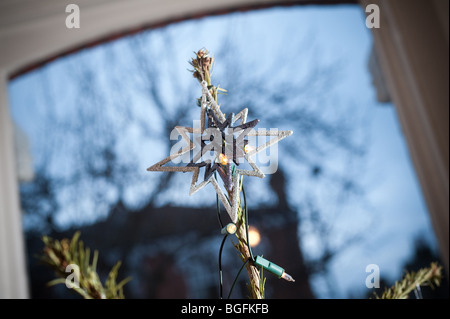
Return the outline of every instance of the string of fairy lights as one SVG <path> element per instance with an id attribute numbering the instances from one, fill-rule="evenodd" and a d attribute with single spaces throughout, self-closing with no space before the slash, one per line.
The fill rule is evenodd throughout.
<path id="1" fill-rule="evenodd" d="M 194 75 L 200 82 L 202 89 L 202 96 L 199 100 L 200 112 L 200 128 L 176 126 L 175 129 L 186 143 L 184 147 L 148 168 L 147 171 L 192 172 L 190 196 L 208 184 L 212 184 L 216 192 L 217 214 L 221 232 L 224 236 L 219 249 L 219 297 L 223 299 L 222 253 L 227 237 L 237 233 L 239 222 L 244 224 L 246 237 L 244 241 L 250 255 L 244 262 L 235 278 L 228 294 L 229 298 L 241 272 L 248 263 L 265 269 L 280 278 L 293 282 L 294 280 L 284 269 L 261 256 L 254 256 L 249 240 L 248 211 L 245 190 L 242 181 L 244 175 L 263 178 L 265 176 L 254 160 L 255 155 L 293 133 L 292 131 L 284 131 L 259 129 L 255 130 L 255 126 L 259 123 L 258 119 L 247 122 L 248 109 L 244 108 L 238 114 L 230 113 L 227 118 L 221 111 L 214 97 L 220 89 L 208 84 L 205 77 L 210 81 L 209 71 L 213 60 L 206 49 L 196 52 L 197 58 L 192 60 L 191 65 L 195 68 Z M 195 149 L 192 159 L 184 166 L 166 166 L 169 162 Z M 246 136 L 260 136 L 269 137 L 269 141 L 256 147 L 250 146 Z M 230 216 L 231 222 L 224 226 L 221 217 L 220 202 Z M 190 139 L 189 134 L 199 136 L 200 146 L 196 150 L 197 145 Z M 244 158 L 252 169 L 244 169 L 238 167 Z M 219 184 L 216 172 L 220 177 L 228 195 L 224 194 Z M 198 182 L 200 169 L 204 169 L 203 181 Z M 241 191 L 244 202 L 243 209 L 239 200 Z M 212 153 L 214 154 L 213 158 L 203 159 Z M 237 216 L 239 211 L 242 216 Z M 234 124 L 239 120 L 240 124 Z"/>
<path id="2" fill-rule="evenodd" d="M 248 211 L 244 186 L 242 184 L 242 191 L 244 202 L 244 206 L 243 210 L 244 214 L 244 223 L 246 234 L 246 244 L 250 254 L 250 258 L 247 259 L 241 267 L 236 275 L 228 294 L 228 299 L 229 299 L 241 272 L 248 262 L 252 262 L 256 265 L 261 267 L 275 275 L 288 281 L 296 281 L 288 274 L 287 274 L 283 268 L 260 256 L 254 257 L 251 240 L 249 234 Z M 219 223 L 221 228 L 221 232 L 224 236 L 219 249 L 218 265 L 219 267 L 219 298 L 223 300 L 223 284 L 222 261 L 222 254 L 224 245 L 228 236 L 236 233 L 237 227 L 235 223 L 230 223 L 224 226 L 221 217 L 220 203 L 219 202 L 218 196 L 216 196 L 217 214 Z"/>

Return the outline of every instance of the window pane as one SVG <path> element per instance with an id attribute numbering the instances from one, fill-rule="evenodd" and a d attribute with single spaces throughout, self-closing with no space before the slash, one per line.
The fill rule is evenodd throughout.
<path id="1" fill-rule="evenodd" d="M 195 50 L 206 47 L 216 58 L 212 82 L 228 90 L 228 94 L 219 97 L 222 111 L 236 113 L 245 107 L 249 108 L 248 120 L 260 119 L 259 128 L 293 129 L 295 133 L 278 144 L 278 171 L 264 179 L 245 178 L 250 221 L 260 230 L 261 241 L 255 251 L 274 260 L 289 272 L 306 279 L 289 286 L 280 284 L 276 278 L 268 277 L 267 297 L 307 297 L 330 298 L 363 297 L 372 292 L 365 288 L 366 265 L 376 263 L 388 284 L 400 278 L 406 261 L 414 257 L 416 242 L 421 240 L 436 254 L 436 242 L 393 104 L 377 102 L 368 63 L 372 48 L 371 33 L 365 26 L 365 16 L 359 6 L 300 6 L 230 14 L 183 22 L 129 36 L 66 56 L 10 82 L 11 109 L 17 126 L 29 139 L 34 175 L 33 180 L 21 182 L 20 191 L 34 297 L 56 297 L 55 290 L 44 287 L 44 283 L 52 279 L 52 273 L 42 273 L 33 256 L 43 246 L 37 238 L 44 234 L 70 237 L 79 228 L 86 243 L 100 250 L 102 275 L 120 258 L 123 263 L 121 276 L 133 276 L 124 293 L 131 298 L 216 298 L 218 289 L 216 259 L 221 240 L 215 211 L 216 197 L 211 185 L 189 197 L 190 174 L 148 173 L 146 168 L 167 156 L 175 142 L 168 137 L 176 125 L 190 126 L 200 117 L 196 101 L 202 89 L 188 70 L 188 61 Z M 229 289 L 240 262 L 230 244 L 224 251 L 224 286 Z M 246 297 L 245 276 L 241 276 L 241 289 L 235 289 L 233 297 Z M 59 287 L 57 291 L 65 296 L 66 288 Z"/>

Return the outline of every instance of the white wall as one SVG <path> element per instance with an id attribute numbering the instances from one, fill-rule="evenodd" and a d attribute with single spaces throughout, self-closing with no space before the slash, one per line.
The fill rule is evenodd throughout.
<path id="1" fill-rule="evenodd" d="M 25 265 L 25 260 L 19 203 L 18 184 L 15 163 L 14 148 L 13 127 L 10 118 L 7 96 L 7 81 L 6 72 L 0 69 L 0 298 L 24 298 L 28 296 L 27 277 L 27 273 Z"/>

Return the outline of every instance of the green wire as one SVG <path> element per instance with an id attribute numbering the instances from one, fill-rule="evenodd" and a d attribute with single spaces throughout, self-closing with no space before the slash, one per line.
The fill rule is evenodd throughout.
<path id="1" fill-rule="evenodd" d="M 230 299 L 231 294 L 234 288 L 238 278 L 243 269 L 249 261 L 249 259 L 247 259 L 247 260 L 241 267 L 235 278 L 233 283 L 230 289 L 227 299 Z"/>
<path id="2" fill-rule="evenodd" d="M 216 199 L 217 215 L 218 219 L 221 229 L 224 227 L 221 219 L 221 212 L 220 208 L 219 197 L 217 193 L 216 194 Z M 216 178 L 217 180 L 216 172 L 214 172 L 214 178 Z"/>
<path id="3" fill-rule="evenodd" d="M 223 299 L 223 285 L 222 266 L 222 252 L 226 239 L 228 236 L 228 234 L 226 234 L 223 239 L 220 247 L 219 254 L 219 258 L 218 262 L 219 264 L 219 298 L 222 299 Z"/>
<path id="4" fill-rule="evenodd" d="M 247 204 L 244 186 L 242 184 L 242 189 L 244 201 L 244 217 L 246 233 L 246 244 L 248 248 L 251 257 L 245 261 L 246 262 L 242 265 L 237 274 L 230 289 L 227 299 L 229 299 L 235 286 L 238 279 L 243 269 L 251 259 L 253 263 L 255 259 L 251 248 L 249 243 L 249 239 L 248 228 L 249 228 L 248 221 L 248 213 Z M 220 299 L 222 296 L 222 284 L 223 286 L 222 280 L 221 257 L 222 251 L 225 240 L 227 236 L 225 236 L 222 242 L 221 247 L 219 253 L 219 273 Z M 220 205 L 218 196 L 216 193 L 216 198 L 217 212 L 219 223 L 223 229 L 223 224 L 221 220 L 220 213 Z"/>
<path id="5" fill-rule="evenodd" d="M 250 254 L 251 257 L 245 261 L 245 262 L 241 267 L 235 278 L 233 283 L 231 287 L 227 298 L 229 299 L 231 295 L 236 283 L 239 276 L 243 269 L 251 259 L 252 263 L 254 259 L 254 258 L 252 250 L 249 244 L 248 225 L 248 212 L 246 198 L 244 186 L 242 184 L 242 189 L 244 201 L 244 214 L 246 233 L 247 239 L 246 243 L 248 247 Z"/>
<path id="6" fill-rule="evenodd" d="M 242 189 L 244 201 L 245 224 L 246 232 L 246 239 L 247 237 L 246 243 L 248 247 L 250 254 L 252 262 L 253 261 L 255 260 L 253 254 L 251 247 L 249 243 L 249 239 L 248 226 L 249 228 L 248 221 L 248 212 L 246 198 L 245 192 L 244 185 L 242 185 Z"/>

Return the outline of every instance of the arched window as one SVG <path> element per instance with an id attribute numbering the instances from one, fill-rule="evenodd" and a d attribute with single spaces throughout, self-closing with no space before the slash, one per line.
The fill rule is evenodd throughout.
<path id="1" fill-rule="evenodd" d="M 393 81 L 380 67 L 387 59 L 373 48 L 371 31 L 366 28 L 364 10 L 359 5 L 331 6 L 242 7 L 238 10 L 228 4 L 224 12 L 211 4 L 183 3 L 179 9 L 161 7 L 154 11 L 137 1 L 135 6 L 92 4 L 80 1 L 80 28 L 68 29 L 64 24 L 67 13 L 62 5 L 44 7 L 41 12 L 55 28 L 52 35 L 42 36 L 40 43 L 16 56 L 12 54 L 34 34 L 25 22 L 26 11 L 17 14 L 18 20 L 5 20 L 4 40 L 14 41 L 2 61 L 3 91 L 8 84 L 8 101 L 2 100 L 2 122 L 9 124 L 1 144 L 5 149 L 13 147 L 9 112 L 15 124 L 19 172 L 26 180 L 19 184 L 27 251 L 31 254 L 41 246 L 37 239 L 43 234 L 69 237 L 77 228 L 110 264 L 121 258 L 127 272 L 137 279 L 129 284 L 128 296 L 154 298 L 175 297 L 214 298 L 217 288 L 214 258 L 218 241 L 214 209 L 216 197 L 209 189 L 188 197 L 188 175 L 150 174 L 144 169 L 170 152 L 169 134 L 175 125 L 190 125 L 198 112 L 196 100 L 202 91 L 187 69 L 192 52 L 205 46 L 217 58 L 213 78 L 229 92 L 221 98 L 223 108 L 236 113 L 244 106 L 249 108 L 249 118 L 260 118 L 262 127 L 294 130 L 294 135 L 279 144 L 278 172 L 263 180 L 248 180 L 250 216 L 262 234 L 259 249 L 283 260 L 310 284 L 303 287 L 282 287 L 275 281 L 268 282 L 276 289 L 269 297 L 361 297 L 368 291 L 355 288 L 364 284 L 366 265 L 377 263 L 387 280 L 399 279 L 405 262 L 414 252 L 414 243 L 419 232 L 435 254 L 438 246 L 392 100 L 399 97 Z M 13 172 L 2 169 L 5 200 L 0 212 L 5 238 L 0 254 L 11 254 L 9 234 L 20 243 L 20 234 L 4 226 L 15 225 L 17 231 L 19 216 L 5 213 L 19 197 L 10 182 Z M 29 257 L 28 273 L 31 280 L 32 296 L 46 296 L 35 272 L 35 262 Z M 27 296 L 21 284 L 8 283 L 9 296 Z M 372 79 L 378 80 L 379 94 L 384 87 L 385 103 L 378 102 Z M 229 267 L 233 267 L 233 247 L 228 252 Z M 0 269 L 0 277 L 13 270 L 6 266 Z M 175 281 L 184 288 L 170 290 Z M 13 167 L 11 154 L 4 162 Z M 160 284 L 156 285 L 158 272 L 163 274 Z M 29 142 L 29 152 L 24 147 L 24 140 Z M 14 34 L 23 36 L 15 43 Z M 15 262 L 24 264 L 20 255 Z M 204 223 L 195 222 L 204 215 Z M 23 28 L 30 34 L 21 34 Z"/>

